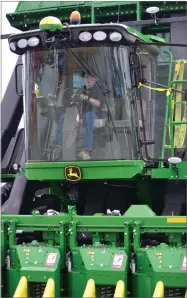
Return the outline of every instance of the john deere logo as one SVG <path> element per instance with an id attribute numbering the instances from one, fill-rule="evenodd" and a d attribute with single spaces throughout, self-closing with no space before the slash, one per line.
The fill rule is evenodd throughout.
<path id="1" fill-rule="evenodd" d="M 80 168 L 79 168 L 75 166 L 69 166 L 65 168 L 65 178 L 70 181 L 79 181 L 81 178 L 81 173 Z"/>

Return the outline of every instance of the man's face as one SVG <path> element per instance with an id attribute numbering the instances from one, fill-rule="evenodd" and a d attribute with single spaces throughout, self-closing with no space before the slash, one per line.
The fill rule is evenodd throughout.
<path id="1" fill-rule="evenodd" d="M 96 82 L 96 78 L 93 77 L 88 75 L 85 75 L 84 77 L 86 88 L 90 88 L 94 86 Z"/>

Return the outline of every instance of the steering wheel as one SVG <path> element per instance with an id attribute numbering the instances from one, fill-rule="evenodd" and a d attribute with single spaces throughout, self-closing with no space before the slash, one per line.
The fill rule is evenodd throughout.
<path id="1" fill-rule="evenodd" d="M 80 101 L 80 96 L 83 91 L 83 90 L 81 87 L 78 93 L 73 94 L 73 90 L 76 90 L 77 92 L 77 88 L 73 87 L 74 88 L 68 88 L 64 90 L 63 96 L 64 98 L 64 96 L 70 100 L 68 100 L 71 107 L 72 106 L 77 106 L 77 107 L 81 105 L 82 103 L 81 99 Z M 68 94 L 66 96 L 66 93 L 70 93 Z"/>

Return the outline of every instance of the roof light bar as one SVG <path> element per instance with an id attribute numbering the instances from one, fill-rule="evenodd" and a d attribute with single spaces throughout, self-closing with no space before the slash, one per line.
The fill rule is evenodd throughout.
<path id="1" fill-rule="evenodd" d="M 27 40 L 25 39 L 21 39 L 17 42 L 17 46 L 21 49 L 26 48 L 28 44 Z"/>
<path id="2" fill-rule="evenodd" d="M 82 42 L 89 41 L 92 39 L 92 34 L 90 32 L 86 31 L 85 31 L 79 34 L 79 40 L 84 41 Z"/>
<path id="3" fill-rule="evenodd" d="M 98 41 L 102 41 L 106 39 L 107 35 L 104 31 L 98 31 L 93 34 L 93 38 Z"/>
<path id="4" fill-rule="evenodd" d="M 28 45 L 31 47 L 34 47 L 38 45 L 40 41 L 39 38 L 35 37 L 31 37 L 28 41 Z"/>
<path id="5" fill-rule="evenodd" d="M 121 40 L 122 38 L 122 34 L 118 32 L 114 32 L 110 33 L 110 37 L 109 35 L 111 41 L 117 42 Z"/>
<path id="6" fill-rule="evenodd" d="M 10 48 L 12 51 L 16 51 L 16 46 L 14 42 L 11 42 L 9 46 L 10 46 Z"/>

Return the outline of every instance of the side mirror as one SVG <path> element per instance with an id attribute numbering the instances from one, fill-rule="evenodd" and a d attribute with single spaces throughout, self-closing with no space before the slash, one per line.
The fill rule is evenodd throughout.
<path id="1" fill-rule="evenodd" d="M 19 96 L 23 96 L 23 92 L 22 95 L 20 92 L 19 94 L 18 86 L 20 85 L 20 81 L 19 83 L 18 78 L 20 78 L 18 71 L 18 67 L 22 67 L 23 65 L 24 64 L 20 63 L 16 65 L 15 70 L 15 82 L 16 94 Z"/>

